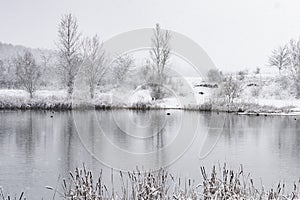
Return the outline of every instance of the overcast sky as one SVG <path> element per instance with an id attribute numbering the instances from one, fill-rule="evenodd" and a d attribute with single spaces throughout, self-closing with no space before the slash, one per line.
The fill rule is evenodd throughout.
<path id="1" fill-rule="evenodd" d="M 117 34 L 139 28 L 154 27 L 155 23 L 159 22 L 163 28 L 174 30 L 187 36 L 199 44 L 209 55 L 217 67 L 224 70 L 232 69 L 264 67 L 267 63 L 267 58 L 271 51 L 291 38 L 300 36 L 300 0 L 294 0 L 170 0 L 81 0 L 47 0 L 0 0 L 0 41 L 7 43 L 18 44 L 31 47 L 48 48 L 55 48 L 54 41 L 57 37 L 57 25 L 62 15 L 71 12 L 78 18 L 80 29 L 84 35 L 92 35 L 97 33 L 104 41 Z"/>

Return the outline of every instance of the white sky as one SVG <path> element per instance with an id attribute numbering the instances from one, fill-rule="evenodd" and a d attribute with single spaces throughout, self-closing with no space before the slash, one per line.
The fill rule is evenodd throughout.
<path id="1" fill-rule="evenodd" d="M 139 28 L 154 27 L 155 23 L 159 22 L 163 28 L 174 30 L 189 37 L 198 43 L 209 55 L 217 67 L 223 70 L 234 70 L 248 68 L 264 67 L 267 63 L 267 58 L 272 49 L 294 37 L 300 37 L 300 0 L 294 0 L 170 0 L 87 0 L 83 1 L 75 0 L 0 0 L 0 41 L 7 43 L 18 44 L 31 47 L 48 48 L 54 48 L 54 41 L 57 36 L 57 25 L 62 15 L 69 12 L 73 13 L 78 19 L 81 31 L 87 35 L 99 34 L 104 41 L 117 34 Z"/>

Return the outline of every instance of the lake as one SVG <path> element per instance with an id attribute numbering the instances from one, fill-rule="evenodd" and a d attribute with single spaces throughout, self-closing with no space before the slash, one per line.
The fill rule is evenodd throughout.
<path id="1" fill-rule="evenodd" d="M 49 199 L 53 193 L 45 188 L 45 186 L 60 186 L 57 178 L 67 177 L 69 171 L 73 171 L 76 166 L 81 167 L 83 163 L 96 174 L 103 168 L 105 179 L 109 180 L 111 168 L 118 170 L 150 169 L 154 170 L 165 167 L 176 176 L 192 178 L 198 182 L 202 181 L 199 166 L 205 166 L 209 171 L 214 164 L 222 166 L 225 161 L 230 168 L 237 169 L 242 163 L 245 171 L 251 174 L 258 189 L 262 182 L 267 188 L 278 185 L 278 181 L 284 181 L 289 186 L 300 177 L 300 117 L 282 116 L 246 116 L 223 113 L 196 112 L 177 110 L 157 110 L 141 112 L 132 110 L 88 111 L 78 111 L 51 112 L 47 111 L 0 111 L 0 184 L 6 192 L 8 191 L 13 195 L 25 191 L 27 199 Z"/>

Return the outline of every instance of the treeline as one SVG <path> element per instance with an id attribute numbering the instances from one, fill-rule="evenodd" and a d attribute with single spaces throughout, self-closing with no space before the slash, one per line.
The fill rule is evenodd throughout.
<path id="1" fill-rule="evenodd" d="M 32 99 L 36 91 L 39 88 L 45 87 L 55 80 L 59 81 L 59 86 L 67 91 L 67 96 L 70 98 L 74 91 L 74 82 L 79 74 L 82 80 L 88 87 L 90 99 L 94 99 L 97 86 L 109 82 L 119 86 L 128 74 L 135 66 L 135 61 L 131 55 L 120 55 L 113 58 L 109 57 L 105 51 L 102 42 L 97 34 L 92 37 L 88 37 L 84 36 L 80 33 L 77 19 L 71 14 L 67 14 L 62 17 L 58 26 L 58 36 L 55 42 L 56 50 L 51 53 L 35 56 L 29 49 L 22 52 L 15 56 L 0 60 L 0 87 L 5 88 L 24 88 L 28 93 Z M 169 45 L 170 35 L 168 31 L 162 30 L 158 24 L 153 30 L 153 37 L 148 39 L 152 41 L 152 47 L 149 53 L 150 57 L 146 59 L 146 64 L 138 70 L 140 81 L 155 83 L 151 87 L 153 92 L 152 93 L 155 98 L 161 98 L 163 93 L 159 87 L 165 80 L 165 67 L 167 66 L 170 56 L 170 49 Z"/>
<path id="2" fill-rule="evenodd" d="M 272 54 L 269 58 L 269 65 L 272 66 L 276 67 L 278 70 L 280 75 L 282 75 L 287 79 L 288 79 L 292 80 L 294 89 L 295 89 L 296 93 L 296 98 L 300 99 L 300 40 L 298 39 L 291 39 L 290 41 L 282 46 L 278 47 L 277 49 L 273 50 Z"/>

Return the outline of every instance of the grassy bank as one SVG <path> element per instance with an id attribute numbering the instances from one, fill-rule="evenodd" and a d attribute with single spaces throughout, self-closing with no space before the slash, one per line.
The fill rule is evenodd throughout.
<path id="1" fill-rule="evenodd" d="M 106 96 L 100 95 L 93 100 L 88 100 L 74 101 L 65 97 L 64 93 L 56 93 L 52 91 L 43 93 L 41 93 L 42 91 L 32 99 L 28 98 L 26 95 L 21 93 L 21 91 L 15 91 L 10 95 L 11 90 L 7 92 L 3 92 L 0 96 L 0 110 L 56 110 L 89 109 L 95 109 L 99 110 L 110 109 L 128 109 L 139 110 L 162 109 L 179 109 L 197 111 L 206 111 L 227 112 L 249 114 L 287 114 L 292 112 L 295 106 L 282 106 L 262 105 L 257 103 L 239 102 L 231 103 L 229 104 L 221 100 L 210 100 L 197 104 L 193 103 L 189 104 L 188 100 L 182 105 L 178 105 L 175 100 L 170 99 L 144 102 L 127 102 L 122 98 L 113 101 Z"/>
<path id="2" fill-rule="evenodd" d="M 54 98 L 56 97 L 49 98 L 35 98 L 29 99 L 31 98 L 16 97 L 10 98 L 0 97 L 0 110 L 58 110 L 56 111 L 62 110 L 83 109 L 88 109 L 92 108 L 99 109 L 110 109 L 112 105 L 105 103 L 98 102 L 96 103 L 92 102 L 80 103 L 75 104 L 71 99 L 63 98 Z"/>
<path id="3" fill-rule="evenodd" d="M 106 102 L 97 101 L 80 103 L 75 103 L 71 100 L 66 98 L 34 98 L 32 99 L 20 97 L 13 97 L 15 98 L 7 97 L 0 97 L 0 109 L 5 110 L 3 109 L 38 110 L 64 110 L 92 108 L 99 109 L 112 109 L 125 108 L 139 110 L 162 109 L 176 109 L 172 107 L 161 106 L 155 102 L 151 103 L 145 103 L 123 104 L 114 105 Z M 219 101 L 208 102 L 198 105 L 188 105 L 178 109 L 190 110 L 207 111 L 232 112 L 262 113 L 278 113 L 282 112 L 289 113 L 294 106 L 289 106 L 278 108 L 273 106 L 269 106 L 261 105 L 253 103 L 233 103 L 229 104 L 225 102 Z"/>
<path id="4" fill-rule="evenodd" d="M 200 105 L 194 106 L 186 106 L 185 109 L 188 110 L 210 111 L 221 112 L 237 113 L 250 114 L 258 114 L 285 113 L 291 113 L 295 107 L 291 106 L 277 107 L 269 105 L 262 105 L 255 103 L 237 102 L 239 103 L 228 103 L 224 101 L 210 101 L 212 102 L 207 102 Z"/>
<path id="5" fill-rule="evenodd" d="M 208 172 L 204 167 L 200 167 L 203 182 L 197 183 L 192 179 L 186 178 L 177 178 L 164 169 L 153 171 L 144 172 L 140 171 L 128 172 L 115 172 L 111 171 L 111 179 L 109 183 L 104 181 L 102 175 L 102 170 L 99 176 L 94 176 L 92 172 L 83 167 L 82 169 L 76 168 L 74 172 L 70 172 L 70 177 L 62 180 L 60 185 L 55 187 L 45 186 L 53 192 L 53 199 L 75 199 L 79 200 L 114 199 L 202 199 L 204 200 L 211 199 L 273 199 L 286 200 L 299 199 L 300 195 L 300 180 L 294 183 L 292 191 L 287 191 L 285 184 L 279 182 L 276 188 L 266 189 L 263 186 L 257 187 L 249 174 L 245 173 L 242 166 L 237 170 L 231 170 L 225 164 L 222 166 L 215 166 Z M 13 198 L 5 196 L 1 190 L 0 195 L 2 200 L 15 199 L 26 199 L 24 192 L 18 197 Z"/>

